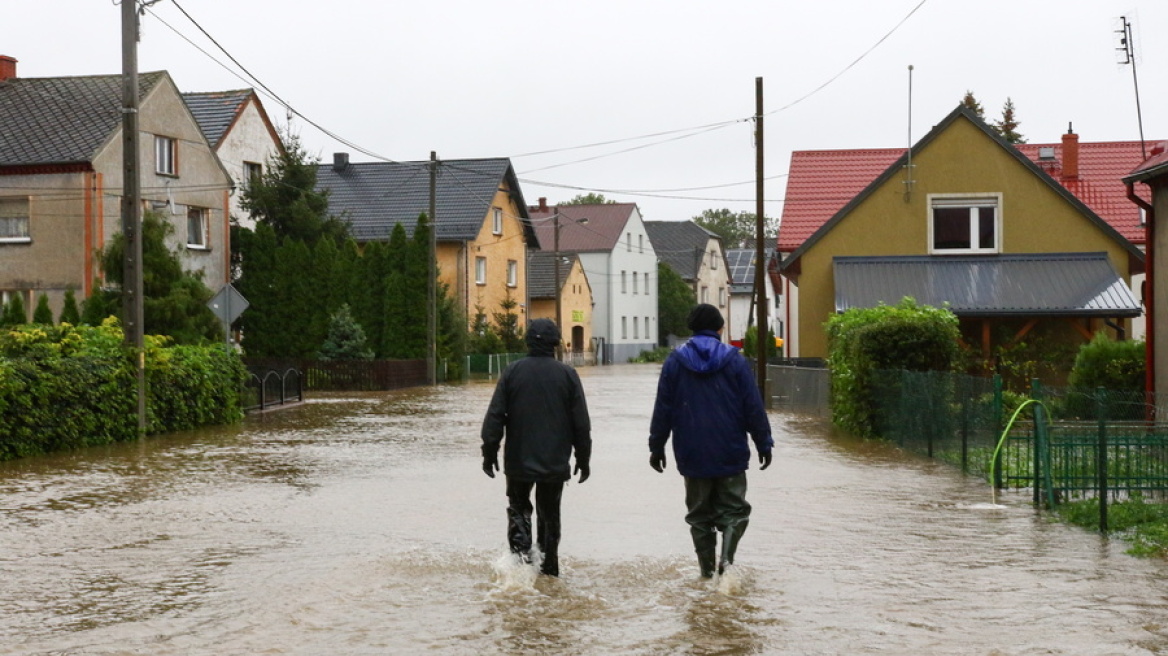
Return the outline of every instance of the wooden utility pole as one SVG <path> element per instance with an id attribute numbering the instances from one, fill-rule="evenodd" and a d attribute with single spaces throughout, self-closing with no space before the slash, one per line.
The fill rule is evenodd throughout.
<path id="1" fill-rule="evenodd" d="M 766 340 L 770 339 L 768 328 L 765 277 L 766 264 L 765 256 L 764 181 L 763 81 L 763 77 L 757 77 L 755 86 L 756 94 L 756 112 L 755 116 L 756 134 L 755 142 L 756 158 L 756 235 L 755 280 L 757 340 L 757 384 L 765 405 L 769 406 L 766 396 L 767 362 L 767 347 Z"/>
<path id="2" fill-rule="evenodd" d="M 122 231 L 125 242 L 123 270 L 123 317 L 124 341 L 130 352 L 136 372 L 138 431 L 140 437 L 146 433 L 146 401 L 143 316 L 143 295 L 139 147 L 138 125 L 139 91 L 137 58 L 138 18 L 136 0 L 122 0 L 123 93 L 122 112 L 123 162 Z"/>
<path id="3" fill-rule="evenodd" d="M 427 288 L 429 309 L 428 314 L 428 337 L 427 352 L 428 380 L 429 384 L 437 385 L 437 285 L 436 281 L 437 267 L 436 234 L 437 230 L 436 213 L 436 194 L 437 160 L 435 151 L 431 151 L 430 156 L 429 175 L 429 218 L 430 230 L 428 268 L 428 284 Z"/>

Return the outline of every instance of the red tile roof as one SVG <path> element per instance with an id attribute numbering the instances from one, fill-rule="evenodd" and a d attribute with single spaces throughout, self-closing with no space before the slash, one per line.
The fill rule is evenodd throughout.
<path id="1" fill-rule="evenodd" d="M 797 248 L 905 153 L 905 148 L 815 151 L 797 151 L 792 153 L 788 182 L 778 240 L 778 250 L 787 254 Z M 1122 179 L 1140 165 L 1143 159 L 1139 140 L 1118 142 L 1079 143 L 1079 177 L 1075 180 L 1061 180 L 1062 144 L 1021 144 L 1016 146 L 1020 152 L 1037 164 L 1117 231 L 1134 244 L 1144 244 L 1144 230 L 1139 224 L 1139 208 L 1126 198 L 1126 189 Z M 1055 158 L 1052 162 L 1039 160 L 1039 150 L 1053 147 Z"/>

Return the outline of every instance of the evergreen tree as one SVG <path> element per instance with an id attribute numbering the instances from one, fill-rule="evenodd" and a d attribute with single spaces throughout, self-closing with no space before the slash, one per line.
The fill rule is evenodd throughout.
<path id="1" fill-rule="evenodd" d="M 509 288 L 500 304 L 500 311 L 492 314 L 497 328 L 497 333 L 501 341 L 505 353 L 518 353 L 527 351 L 524 339 L 524 332 L 519 323 L 519 317 L 516 311 L 518 303 L 511 295 Z"/>
<path id="2" fill-rule="evenodd" d="M 688 336 L 690 332 L 687 326 L 688 315 L 695 305 L 695 296 L 693 290 L 673 269 L 663 262 L 658 262 L 658 317 L 659 345 L 667 344 L 669 335 Z"/>
<path id="3" fill-rule="evenodd" d="M 962 100 L 962 104 L 966 107 L 974 111 L 975 115 L 980 119 L 984 120 L 984 111 L 980 103 L 976 99 L 973 92 L 968 89 Z"/>
<path id="4" fill-rule="evenodd" d="M 32 324 L 53 325 L 53 318 L 51 310 L 49 306 L 49 300 L 46 294 L 42 293 L 38 299 L 37 305 L 33 313 Z"/>
<path id="5" fill-rule="evenodd" d="M 481 305 L 476 305 L 474 318 L 468 338 L 468 352 L 476 354 L 494 354 L 503 352 L 503 343 L 498 333 L 488 320 L 485 310 Z"/>
<path id="6" fill-rule="evenodd" d="M 280 240 L 299 239 L 311 245 L 324 236 L 341 242 L 347 234 L 347 225 L 339 219 L 328 215 L 328 193 L 316 190 L 316 167 L 319 161 L 309 157 L 297 135 L 285 137 L 285 150 L 270 159 L 260 180 L 251 182 L 243 191 L 241 205 L 258 222 L 271 226 Z"/>
<path id="7" fill-rule="evenodd" d="M 437 356 L 439 363 L 446 361 L 448 368 L 448 380 L 461 377 L 462 364 L 467 350 L 468 334 L 466 328 L 466 319 L 458 309 L 455 298 L 449 293 L 449 286 L 437 280 Z"/>
<path id="8" fill-rule="evenodd" d="M 406 276 L 406 260 L 409 246 L 404 226 L 398 222 L 392 230 L 389 242 L 385 251 L 384 278 L 385 292 L 383 321 L 385 326 L 381 350 L 385 358 L 402 359 L 417 356 L 410 354 L 410 346 L 404 342 L 408 324 L 412 321 L 424 320 L 424 316 L 411 317 L 408 302 L 410 281 Z"/>
<path id="9" fill-rule="evenodd" d="M 328 335 L 316 357 L 322 360 L 371 360 L 374 356 L 373 351 L 368 348 L 365 333 L 359 324 L 355 321 L 347 304 L 343 304 L 330 318 Z"/>
<path id="10" fill-rule="evenodd" d="M 312 265 L 312 256 L 308 246 L 302 240 L 294 239 L 286 241 L 276 252 L 276 272 L 280 284 L 275 297 L 274 319 L 278 322 L 275 328 L 280 341 L 276 355 L 310 358 L 318 351 L 325 337 L 323 333 L 314 332 L 321 324 L 315 320 L 316 314 L 321 311 L 318 291 L 311 277 Z"/>
<path id="11" fill-rule="evenodd" d="M 1020 123 L 1015 116 L 1015 108 L 1011 98 L 1008 97 L 1003 107 L 1001 120 L 997 121 L 993 126 L 998 133 L 1008 142 L 1012 144 L 1020 144 L 1027 143 L 1025 139 L 1017 130 Z"/>
<path id="12" fill-rule="evenodd" d="M 27 323 L 27 315 L 24 306 L 21 293 L 16 293 L 11 296 L 9 303 L 5 306 L 3 314 L 0 317 L 0 325 L 5 326 L 15 326 Z"/>
<path id="13" fill-rule="evenodd" d="M 429 284 L 431 252 L 430 245 L 431 227 L 428 218 L 425 214 L 421 214 L 418 219 L 412 237 L 408 246 L 405 264 L 405 277 L 408 282 L 405 307 L 411 320 L 406 324 L 403 340 L 408 347 L 409 357 L 424 358 L 427 352 L 429 317 L 431 310 L 429 302 Z"/>
<path id="14" fill-rule="evenodd" d="M 703 210 L 701 215 L 693 217 L 693 222 L 722 238 L 724 248 L 752 248 L 756 243 L 757 222 L 755 213 L 742 211 L 735 213 L 726 208 Z M 778 218 L 765 218 L 764 223 L 764 236 L 778 235 Z"/>
<path id="15" fill-rule="evenodd" d="M 559 205 L 582 205 L 605 204 L 614 204 L 618 201 L 606 199 L 603 194 L 589 192 L 586 194 L 579 194 L 567 201 L 559 203 Z"/>
<path id="16" fill-rule="evenodd" d="M 68 289 L 65 294 L 63 307 L 58 319 L 58 323 L 67 323 L 74 326 L 79 325 L 81 321 L 79 310 L 73 289 Z"/>
<path id="17" fill-rule="evenodd" d="M 258 224 L 254 233 L 250 231 L 241 231 L 244 240 L 240 245 L 246 252 L 242 267 L 242 274 L 236 284 L 237 289 L 249 302 L 249 309 L 243 313 L 237 322 L 237 326 L 242 332 L 242 349 L 251 357 L 266 357 L 286 355 L 280 351 L 280 319 L 278 315 L 281 301 L 280 294 L 281 285 L 276 268 L 276 252 L 278 248 L 278 239 L 273 228 L 266 224 Z"/>

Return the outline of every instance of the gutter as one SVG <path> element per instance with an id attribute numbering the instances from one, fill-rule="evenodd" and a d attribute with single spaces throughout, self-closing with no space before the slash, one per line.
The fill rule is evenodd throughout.
<path id="1" fill-rule="evenodd" d="M 1146 220 L 1145 225 L 1145 281 L 1143 297 L 1146 315 L 1145 324 L 1146 375 L 1145 386 L 1149 401 L 1156 393 L 1155 360 L 1154 283 L 1154 232 L 1155 222 L 1154 207 L 1135 193 L 1133 182 L 1125 181 L 1126 194 L 1127 198 L 1145 211 Z"/>

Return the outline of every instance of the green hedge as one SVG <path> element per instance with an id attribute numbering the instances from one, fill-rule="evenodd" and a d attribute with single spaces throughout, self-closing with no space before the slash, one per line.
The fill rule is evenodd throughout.
<path id="1" fill-rule="evenodd" d="M 0 461 L 133 439 L 137 437 L 136 396 L 134 366 L 123 347 L 122 329 L 112 320 L 99 327 L 27 325 L 0 332 Z M 242 418 L 241 390 L 247 374 L 239 356 L 221 346 L 170 346 L 168 338 L 148 336 L 146 340 L 147 404 L 147 434 L 160 434 L 206 425 L 236 422 Z"/>
<path id="2" fill-rule="evenodd" d="M 958 361 L 960 335 L 957 317 L 948 309 L 917 305 L 913 299 L 905 298 L 899 305 L 850 310 L 830 318 L 826 325 L 828 338 L 833 421 L 841 427 L 863 436 L 872 436 L 879 423 L 873 389 L 877 372 L 882 370 L 951 371 Z"/>

